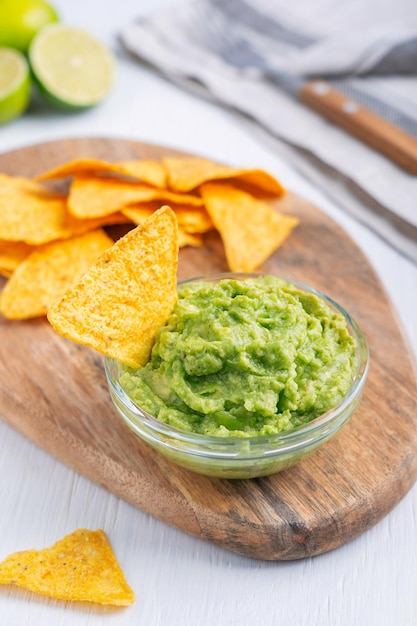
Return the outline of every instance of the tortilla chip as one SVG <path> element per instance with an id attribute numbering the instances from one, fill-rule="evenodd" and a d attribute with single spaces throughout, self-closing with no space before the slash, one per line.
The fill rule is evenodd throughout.
<path id="1" fill-rule="evenodd" d="M 145 203 L 137 206 L 122 208 L 122 213 L 132 222 L 137 225 L 141 224 L 161 206 L 158 203 L 155 207 L 153 203 Z M 203 240 L 200 233 L 188 232 L 185 227 L 178 223 L 178 247 L 181 248 L 186 246 L 199 247 L 203 246 Z M 177 216 L 178 217 L 175 207 L 171 207 Z"/>
<path id="2" fill-rule="evenodd" d="M 61 238 L 63 239 L 95 230 L 101 227 L 119 224 L 125 224 L 131 221 L 128 217 L 121 212 L 115 212 L 100 217 L 80 219 L 73 216 L 69 213 L 66 214 L 65 221 L 61 234 Z"/>
<path id="3" fill-rule="evenodd" d="M 135 600 L 134 593 L 128 584 L 104 531 L 100 530 L 91 531 L 86 529 L 79 529 L 60 540 L 50 547 L 40 550 L 27 550 L 12 554 L 0 563 L 0 584 L 14 584 L 34 592 L 62 600 L 83 601 L 120 606 L 130 606 Z"/>
<path id="4" fill-rule="evenodd" d="M 205 208 L 198 209 L 185 206 L 174 206 L 174 210 L 176 214 L 179 223 L 185 231 L 192 234 L 196 233 L 205 233 L 215 228 L 211 218 Z"/>
<path id="5" fill-rule="evenodd" d="M 203 239 L 201 233 L 189 233 L 184 230 L 180 225 L 178 228 L 178 239 L 179 249 L 187 246 L 194 247 L 202 247 L 203 243 Z"/>
<path id="6" fill-rule="evenodd" d="M 10 276 L 21 263 L 33 251 L 34 247 L 22 242 L 13 242 L 0 240 L 0 271 L 3 275 Z"/>
<path id="7" fill-rule="evenodd" d="M 144 202 L 137 205 L 130 205 L 121 209 L 121 213 L 129 220 L 136 225 L 140 225 L 157 210 L 161 207 L 160 203 L 157 204 Z"/>
<path id="8" fill-rule="evenodd" d="M 136 368 L 141 367 L 148 361 L 157 331 L 164 325 L 170 314 L 177 298 L 176 275 L 178 260 L 178 239 L 177 222 L 174 212 L 165 205 L 153 214 L 143 223 L 118 240 L 109 250 L 105 251 L 80 279 L 67 291 L 59 302 L 49 309 L 48 318 L 55 330 L 65 337 Z"/>
<path id="9" fill-rule="evenodd" d="M 225 183 L 206 183 L 200 188 L 206 208 L 222 238 L 229 267 L 232 272 L 250 272 L 260 267 L 275 250 L 284 242 L 298 222 L 297 218 L 291 216 L 279 214 L 266 203 L 253 197 L 249 194 Z"/>
<path id="10" fill-rule="evenodd" d="M 108 173 L 136 179 L 156 187 L 166 187 L 166 176 L 165 171 L 161 163 L 157 161 L 148 159 L 126 161 L 110 163 L 104 160 L 97 159 L 81 158 L 64 163 L 35 177 L 36 181 L 44 181 L 63 178 L 76 175 L 91 175 Z"/>
<path id="11" fill-rule="evenodd" d="M 286 191 L 279 181 L 266 171 L 258 169 L 238 169 L 216 163 L 206 159 L 198 157 L 167 157 L 162 159 L 162 163 L 166 170 L 167 175 L 168 185 L 171 189 L 177 192 L 188 192 L 197 188 L 201 185 L 206 182 L 218 180 L 237 180 L 272 196 L 282 196 Z"/>
<path id="12" fill-rule="evenodd" d="M 30 245 L 39 245 L 60 239 L 64 239 L 96 229 L 104 225 L 116 223 L 125 223 L 128 219 L 120 213 L 115 213 L 97 218 L 80 220 L 68 213 L 66 196 L 52 192 L 29 179 L 21 177 L 11 177 L 0 174 L 0 240 L 12 242 L 23 242 Z"/>
<path id="13" fill-rule="evenodd" d="M 205 233 L 214 228 L 213 223 L 205 208 L 193 207 L 183 204 L 175 204 L 171 203 L 170 206 L 176 215 L 179 225 L 183 227 L 186 232 L 193 233 Z M 149 215 L 160 207 L 160 203 L 153 202 L 147 203 L 133 204 L 121 209 L 121 213 L 134 223 L 139 224 L 143 222 Z"/>
<path id="14" fill-rule="evenodd" d="M 145 159 L 141 160 L 135 160 L 125 161 L 114 164 L 121 169 L 121 173 L 149 184 L 159 188 L 166 188 L 166 173 L 164 168 L 159 161 Z"/>
<path id="15" fill-rule="evenodd" d="M 51 192 L 29 179 L 21 177 L 10 177 L 0 173 L 0 239 L 10 241 L 21 241 L 34 245 L 43 243 L 57 238 L 61 235 L 66 213 L 66 200 L 65 196 Z"/>
<path id="16" fill-rule="evenodd" d="M 98 230 L 62 241 L 53 242 L 36 247 L 18 267 L 8 281 L 0 295 L 0 312 L 5 317 L 11 319 L 27 319 L 45 315 L 52 304 L 58 300 L 73 283 L 81 276 L 103 251 L 113 245 L 113 240 L 102 230 Z"/>
<path id="17" fill-rule="evenodd" d="M 188 204 L 192 206 L 202 206 L 201 198 L 191 195 L 179 195 L 167 190 L 159 189 L 140 184 L 101 177 L 89 177 L 78 177 L 73 180 L 69 193 L 68 204 L 69 211 L 76 217 L 80 219 L 104 216 L 118 211 L 130 204 L 157 200 Z"/>

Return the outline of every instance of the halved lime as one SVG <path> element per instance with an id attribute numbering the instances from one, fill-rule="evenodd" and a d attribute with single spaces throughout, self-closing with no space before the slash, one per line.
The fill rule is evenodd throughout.
<path id="1" fill-rule="evenodd" d="M 78 28 L 57 23 L 46 26 L 34 38 L 29 49 L 29 59 L 32 71 L 41 91 L 51 103 L 61 108 L 72 110 L 82 109 L 96 105 L 106 96 L 113 82 L 114 68 L 114 61 L 110 52 L 103 44 L 90 34 Z"/>
<path id="2" fill-rule="evenodd" d="M 0 47 L 0 124 L 3 124 L 13 119 L 23 113 L 29 103 L 30 93 L 30 77 L 28 64 L 23 54 L 16 50 L 4 47 Z"/>

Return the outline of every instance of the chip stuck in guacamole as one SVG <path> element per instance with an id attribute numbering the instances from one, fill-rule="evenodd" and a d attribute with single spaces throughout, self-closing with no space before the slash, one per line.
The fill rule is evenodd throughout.
<path id="1" fill-rule="evenodd" d="M 241 280 L 226 278 L 217 283 L 191 282 L 180 285 L 178 300 L 167 323 L 158 333 L 149 363 L 141 369 L 127 368 L 119 383 L 136 404 L 149 414 L 175 428 L 204 435 L 223 437 L 245 437 L 267 435 L 289 430 L 308 422 L 340 403 L 350 388 L 356 369 L 356 342 L 349 333 L 344 319 L 321 298 L 273 276 L 257 276 Z"/>
<path id="2" fill-rule="evenodd" d="M 157 331 L 167 321 L 177 297 L 176 286 L 176 275 L 178 259 L 178 233 L 176 216 L 168 206 L 163 206 L 152 214 L 143 224 L 130 231 L 102 253 L 80 278 L 49 308 L 48 319 L 56 331 L 65 337 L 135 367 L 140 367 L 148 361 Z"/>

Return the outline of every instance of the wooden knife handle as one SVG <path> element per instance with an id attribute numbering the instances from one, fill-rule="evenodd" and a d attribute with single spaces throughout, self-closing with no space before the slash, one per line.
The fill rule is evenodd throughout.
<path id="1" fill-rule="evenodd" d="M 417 139 L 409 135 L 404 131 L 370 111 L 340 92 L 324 81 L 314 80 L 304 84 L 300 91 L 300 100 L 335 124 L 341 127 L 362 141 L 383 154 L 407 171 L 415 175 L 417 174 Z"/>

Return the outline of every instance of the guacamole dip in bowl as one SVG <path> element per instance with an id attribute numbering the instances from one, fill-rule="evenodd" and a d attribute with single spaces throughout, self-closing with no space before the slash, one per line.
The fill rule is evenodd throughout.
<path id="1" fill-rule="evenodd" d="M 365 338 L 358 325 L 342 307 L 325 295 L 309 287 L 273 276 L 257 274 L 222 274 L 202 277 L 179 283 L 178 300 L 167 323 L 158 333 L 149 363 L 137 371 L 109 358 L 104 359 L 111 397 L 120 415 L 136 434 L 171 460 L 188 469 L 207 475 L 226 478 L 248 478 L 270 474 L 289 467 L 323 444 L 347 422 L 359 404 L 368 369 L 368 352 Z"/>

